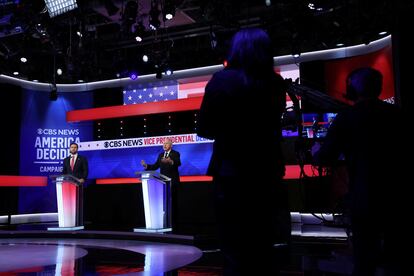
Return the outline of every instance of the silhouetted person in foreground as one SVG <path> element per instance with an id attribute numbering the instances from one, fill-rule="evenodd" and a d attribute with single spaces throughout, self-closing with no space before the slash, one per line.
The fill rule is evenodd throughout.
<path id="1" fill-rule="evenodd" d="M 347 90 L 346 97 L 355 103 L 352 107 L 338 114 L 329 129 L 326 138 L 319 151 L 315 151 L 315 160 L 322 165 L 333 164 L 341 154 L 344 154 L 349 176 L 349 187 L 352 240 L 354 256 L 354 275 L 375 275 L 375 271 L 380 267 L 389 275 L 402 275 L 401 268 L 402 259 L 401 248 L 403 215 L 405 209 L 404 190 L 407 183 L 403 175 L 407 169 L 403 161 L 403 154 L 407 153 L 408 144 L 404 141 L 404 135 L 405 127 L 403 114 L 397 106 L 382 101 L 378 98 L 382 89 L 382 74 L 377 70 L 370 68 L 360 68 L 350 73 L 347 79 Z"/>
<path id="2" fill-rule="evenodd" d="M 281 150 L 281 115 L 285 107 L 285 87 L 283 79 L 274 72 L 270 38 L 264 31 L 259 29 L 242 29 L 233 38 L 227 67 L 214 75 L 207 85 L 200 112 L 198 135 L 215 140 L 208 170 L 208 174 L 213 176 L 213 184 L 215 188 L 215 202 L 221 245 L 225 260 L 224 275 L 277 275 L 277 263 L 281 258 L 274 255 L 274 243 L 287 242 L 290 232 L 290 216 L 287 204 L 287 192 L 281 183 L 284 172 L 284 163 Z"/>

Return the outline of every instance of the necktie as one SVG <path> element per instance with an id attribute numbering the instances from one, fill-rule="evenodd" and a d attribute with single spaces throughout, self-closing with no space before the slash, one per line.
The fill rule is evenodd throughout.
<path id="1" fill-rule="evenodd" d="M 168 152 L 165 152 L 164 157 L 165 158 L 169 157 L 168 156 Z"/>
<path id="2" fill-rule="evenodd" d="M 72 172 L 74 168 L 74 156 L 72 155 L 70 162 L 70 165 Z"/>

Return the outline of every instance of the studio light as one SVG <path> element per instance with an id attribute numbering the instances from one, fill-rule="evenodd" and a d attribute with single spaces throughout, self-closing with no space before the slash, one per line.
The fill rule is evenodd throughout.
<path id="1" fill-rule="evenodd" d="M 57 87 L 55 83 L 52 83 L 51 87 L 50 96 L 50 101 L 56 101 L 58 97 L 57 91 Z"/>
<path id="2" fill-rule="evenodd" d="M 149 21 L 149 25 L 152 30 L 155 30 L 159 28 L 161 23 L 159 19 L 160 11 L 158 7 L 158 3 L 156 1 L 152 1 L 151 5 L 151 9 L 149 13 L 150 15 Z"/>
<path id="3" fill-rule="evenodd" d="M 141 21 L 134 25 L 133 24 L 134 30 L 134 35 L 137 42 L 142 42 L 144 34 L 145 34 L 145 28 L 142 21 Z"/>
<path id="4" fill-rule="evenodd" d="M 135 1 L 128 1 L 126 4 L 125 9 L 123 15 L 123 20 L 129 22 L 129 25 L 136 21 L 137 14 L 138 10 L 138 3 Z"/>
<path id="5" fill-rule="evenodd" d="M 173 74 L 173 70 L 169 68 L 165 70 L 165 75 L 169 76 Z"/>
<path id="6" fill-rule="evenodd" d="M 138 74 L 135 72 L 131 72 L 130 75 L 129 74 L 131 80 L 136 80 L 138 78 Z"/>
<path id="7" fill-rule="evenodd" d="M 71 11 L 78 7 L 76 1 L 77 0 L 45 0 L 45 3 L 50 17 L 54 17 L 61 14 Z"/>
<path id="8" fill-rule="evenodd" d="M 165 0 L 163 11 L 163 14 L 164 20 L 170 20 L 175 16 L 175 12 L 176 8 L 174 3 L 173 0 Z"/>
<path id="9" fill-rule="evenodd" d="M 162 77 L 162 70 L 158 65 L 156 68 L 156 77 L 157 79 L 161 79 Z"/>

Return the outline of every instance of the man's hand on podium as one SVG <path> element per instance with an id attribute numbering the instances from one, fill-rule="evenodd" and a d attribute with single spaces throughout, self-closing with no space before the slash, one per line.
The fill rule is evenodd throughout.
<path id="1" fill-rule="evenodd" d="M 86 181 L 82 178 L 78 180 L 80 181 L 79 182 L 82 184 Z"/>

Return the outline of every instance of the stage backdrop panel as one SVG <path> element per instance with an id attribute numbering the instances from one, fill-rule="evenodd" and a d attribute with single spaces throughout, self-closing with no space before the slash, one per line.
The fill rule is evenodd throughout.
<path id="1" fill-rule="evenodd" d="M 48 92 L 28 90 L 23 90 L 22 99 L 22 106 L 20 146 L 20 175 L 47 176 L 53 174 L 60 174 L 63 169 L 63 159 L 68 156 L 70 143 L 74 142 L 91 141 L 93 133 L 92 122 L 70 123 L 66 123 L 66 112 L 71 110 L 89 108 L 93 107 L 92 93 L 88 92 L 60 93 L 57 101 L 50 101 Z M 48 187 L 23 187 L 19 188 L 19 213 L 28 213 L 57 212 L 55 186 L 49 182 Z"/>
<path id="2" fill-rule="evenodd" d="M 139 161 L 143 160 L 152 165 L 157 159 L 159 153 L 163 152 L 162 145 L 166 138 L 171 138 L 174 144 L 172 148 L 180 153 L 182 165 L 179 168 L 180 175 L 205 175 L 212 152 L 213 141 L 199 137 L 193 133 L 191 134 L 182 134 L 163 136 L 143 137 L 124 139 L 93 141 L 84 142 L 80 143 L 80 152 L 88 158 L 90 166 L 90 178 L 113 178 L 136 177 L 135 172 L 144 170 Z"/>

